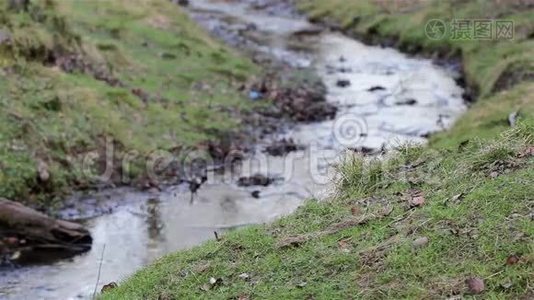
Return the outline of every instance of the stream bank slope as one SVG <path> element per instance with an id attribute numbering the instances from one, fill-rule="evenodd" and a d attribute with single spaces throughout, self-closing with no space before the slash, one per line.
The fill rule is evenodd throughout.
<path id="1" fill-rule="evenodd" d="M 143 1 L 11 1 L 1 0 L 0 6 L 0 196 L 49 212 L 62 205 L 63 199 L 72 191 L 126 184 L 148 185 L 143 180 L 149 155 L 159 150 L 175 153 L 225 136 L 241 126 L 240 113 L 251 108 L 238 88 L 249 77 L 258 73 L 258 68 L 250 61 L 212 39 L 183 13 L 177 5 L 165 0 Z M 111 150 L 112 171 L 103 182 L 98 176 L 106 174 L 106 149 Z M 128 169 L 122 169 L 123 158 L 132 155 Z"/>

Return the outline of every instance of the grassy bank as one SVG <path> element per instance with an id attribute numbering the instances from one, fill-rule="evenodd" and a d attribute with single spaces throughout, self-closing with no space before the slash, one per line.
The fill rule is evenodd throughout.
<path id="1" fill-rule="evenodd" d="M 294 214 L 268 226 L 254 226 L 226 234 L 221 241 L 212 241 L 193 249 L 164 257 L 121 284 L 119 288 L 104 294 L 104 299 L 175 299 L 190 298 L 213 299 L 331 299 L 428 298 L 433 299 L 470 294 L 464 280 L 474 277 L 484 280 L 483 298 L 492 299 L 532 297 L 534 260 L 532 214 L 534 187 L 534 171 L 533 124 L 523 125 L 490 142 L 474 142 L 457 151 L 435 150 L 428 148 L 405 148 L 391 160 L 365 163 L 358 159 L 349 160 L 341 168 L 341 178 L 338 184 L 340 195 L 329 202 L 310 201 Z"/>
<path id="2" fill-rule="evenodd" d="M 255 72 L 254 65 L 208 37 L 206 33 L 193 24 L 177 5 L 165 0 L 73 1 L 59 1 L 47 0 L 31 1 L 27 7 L 9 7 L 8 3 L 13 1 L 1 0 L 0 6 L 0 196 L 28 203 L 49 207 L 70 190 L 89 187 L 96 183 L 80 173 L 84 155 L 91 151 L 103 152 L 106 137 L 113 141 L 118 152 L 115 159 L 126 153 L 137 154 L 130 171 L 132 179 L 142 173 L 145 156 L 155 150 L 171 150 L 195 145 L 206 140 L 214 139 L 238 125 L 239 120 L 229 116 L 243 108 L 242 97 L 236 92 L 236 84 Z"/>
<path id="3" fill-rule="evenodd" d="M 227 233 L 220 241 L 211 241 L 193 249 L 166 256 L 120 284 L 118 288 L 104 294 L 103 299 L 176 299 L 189 298 L 212 299 L 427 299 L 465 297 L 495 299 L 530 299 L 534 297 L 534 227 L 532 222 L 534 201 L 534 107 L 532 75 L 534 59 L 533 29 L 534 11 L 512 1 L 414 1 L 300 0 L 300 7 L 315 20 L 337 25 L 347 32 L 372 42 L 387 41 L 407 51 L 461 58 L 468 86 L 477 92 L 477 101 L 450 131 L 433 136 L 430 147 L 403 148 L 386 160 L 365 161 L 357 157 L 349 157 L 340 166 L 336 197 L 325 202 L 309 201 L 294 214 L 269 225 L 252 227 Z M 516 22 L 516 38 L 512 41 L 470 41 L 456 42 L 446 38 L 438 41 L 428 40 L 423 33 L 426 21 L 433 18 L 489 18 L 512 19 Z M 508 114 L 519 110 L 521 123 L 512 130 L 507 122 Z M 397 7 L 392 4 L 401 2 L 405 5 Z"/>

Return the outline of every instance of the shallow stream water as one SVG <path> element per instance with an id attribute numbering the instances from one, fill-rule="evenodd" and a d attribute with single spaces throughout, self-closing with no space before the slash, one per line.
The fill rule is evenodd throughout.
<path id="1" fill-rule="evenodd" d="M 409 57 L 393 49 L 365 45 L 341 34 L 321 29 L 283 7 L 270 10 L 253 8 L 254 1 L 225 1 L 193 0 L 188 9 L 193 19 L 230 45 L 247 48 L 270 55 L 295 67 L 310 68 L 321 78 L 328 90 L 327 100 L 339 107 L 336 119 L 321 122 L 295 125 L 288 130 L 259 144 L 257 153 L 244 162 L 242 174 L 267 174 L 280 179 L 268 187 L 238 187 L 233 178 L 211 182 L 200 189 L 194 203 L 190 205 L 190 193 L 186 186 L 171 186 L 158 193 L 143 192 L 122 188 L 84 196 L 83 200 L 113 212 L 84 220 L 94 239 L 92 250 L 82 255 L 50 264 L 34 265 L 0 272 L 0 298 L 25 299 L 65 299 L 90 298 L 94 289 L 102 253 L 103 257 L 99 287 L 112 281 L 120 281 L 164 254 L 196 245 L 214 237 L 214 231 L 222 231 L 247 225 L 268 222 L 292 212 L 308 198 L 326 198 L 331 190 L 332 164 L 344 155 L 347 148 L 362 149 L 389 149 L 404 143 L 423 143 L 429 134 L 448 128 L 466 109 L 462 96 L 463 90 L 454 82 L 458 74 L 451 68 L 435 65 L 429 60 Z M 260 150 L 271 140 L 282 137 L 291 138 L 301 145 L 306 145 L 305 150 L 293 152 L 284 157 L 268 156 Z M 254 191 L 259 192 L 259 198 L 251 196 Z"/>

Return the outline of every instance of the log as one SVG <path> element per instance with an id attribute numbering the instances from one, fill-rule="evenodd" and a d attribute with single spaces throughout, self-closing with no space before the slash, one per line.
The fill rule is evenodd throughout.
<path id="1" fill-rule="evenodd" d="M 77 253 L 86 251 L 91 248 L 92 238 L 88 230 L 79 224 L 67 221 L 54 219 L 40 212 L 16 202 L 8 200 L 4 198 L 0 198 L 0 237 L 11 239 L 16 246 L 32 247 L 38 250 L 40 246 L 47 247 L 52 246 L 57 249 L 63 249 L 70 252 Z M 18 245 L 20 241 L 24 241 L 24 245 Z"/>

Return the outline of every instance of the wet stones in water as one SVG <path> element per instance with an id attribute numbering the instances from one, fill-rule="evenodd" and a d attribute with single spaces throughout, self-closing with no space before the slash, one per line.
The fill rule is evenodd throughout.
<path id="1" fill-rule="evenodd" d="M 316 35 L 320 34 L 323 30 L 323 28 L 319 26 L 310 26 L 305 28 L 304 28 L 293 33 L 291 34 L 294 36 L 309 36 Z"/>
<path id="2" fill-rule="evenodd" d="M 255 174 L 255 175 L 248 177 L 243 177 L 239 178 L 237 185 L 243 187 L 256 186 L 267 186 L 273 183 L 275 179 L 259 174 Z"/>
<path id="3" fill-rule="evenodd" d="M 386 149 L 385 144 L 382 144 L 381 148 L 374 148 L 362 146 L 358 147 L 350 148 L 348 148 L 354 152 L 363 154 L 365 156 L 370 156 L 375 155 L 382 154 L 386 153 Z"/>
<path id="4" fill-rule="evenodd" d="M 347 87 L 351 85 L 351 82 L 349 80 L 343 79 L 341 79 L 337 81 L 336 84 L 337 87 L 343 88 Z"/>
<path id="5" fill-rule="evenodd" d="M 412 106 L 416 104 L 417 104 L 417 100 L 413 99 L 414 98 L 410 98 L 408 99 L 407 99 L 395 102 L 396 105 L 405 105 Z"/>
<path id="6" fill-rule="evenodd" d="M 282 156 L 290 152 L 291 152 L 304 149 L 303 148 L 303 147 L 296 144 L 293 140 L 294 139 L 281 139 L 283 140 L 276 141 L 265 149 L 266 150 L 264 151 L 273 156 Z"/>
<path id="7" fill-rule="evenodd" d="M 301 122 L 316 122 L 331 119 L 335 116 L 337 109 L 335 106 L 327 102 L 325 97 L 326 89 L 320 82 L 303 82 L 299 83 L 295 86 L 280 86 L 280 80 L 272 76 L 267 76 L 260 81 L 254 83 L 249 87 L 243 87 L 243 90 L 254 91 L 261 93 L 264 99 L 272 102 L 275 109 L 263 109 L 257 112 L 263 115 L 270 117 L 280 118 L 287 117 L 294 121 Z"/>
<path id="8" fill-rule="evenodd" d="M 386 88 L 381 86 L 374 86 L 370 88 L 366 91 L 372 92 L 386 90 Z"/>

